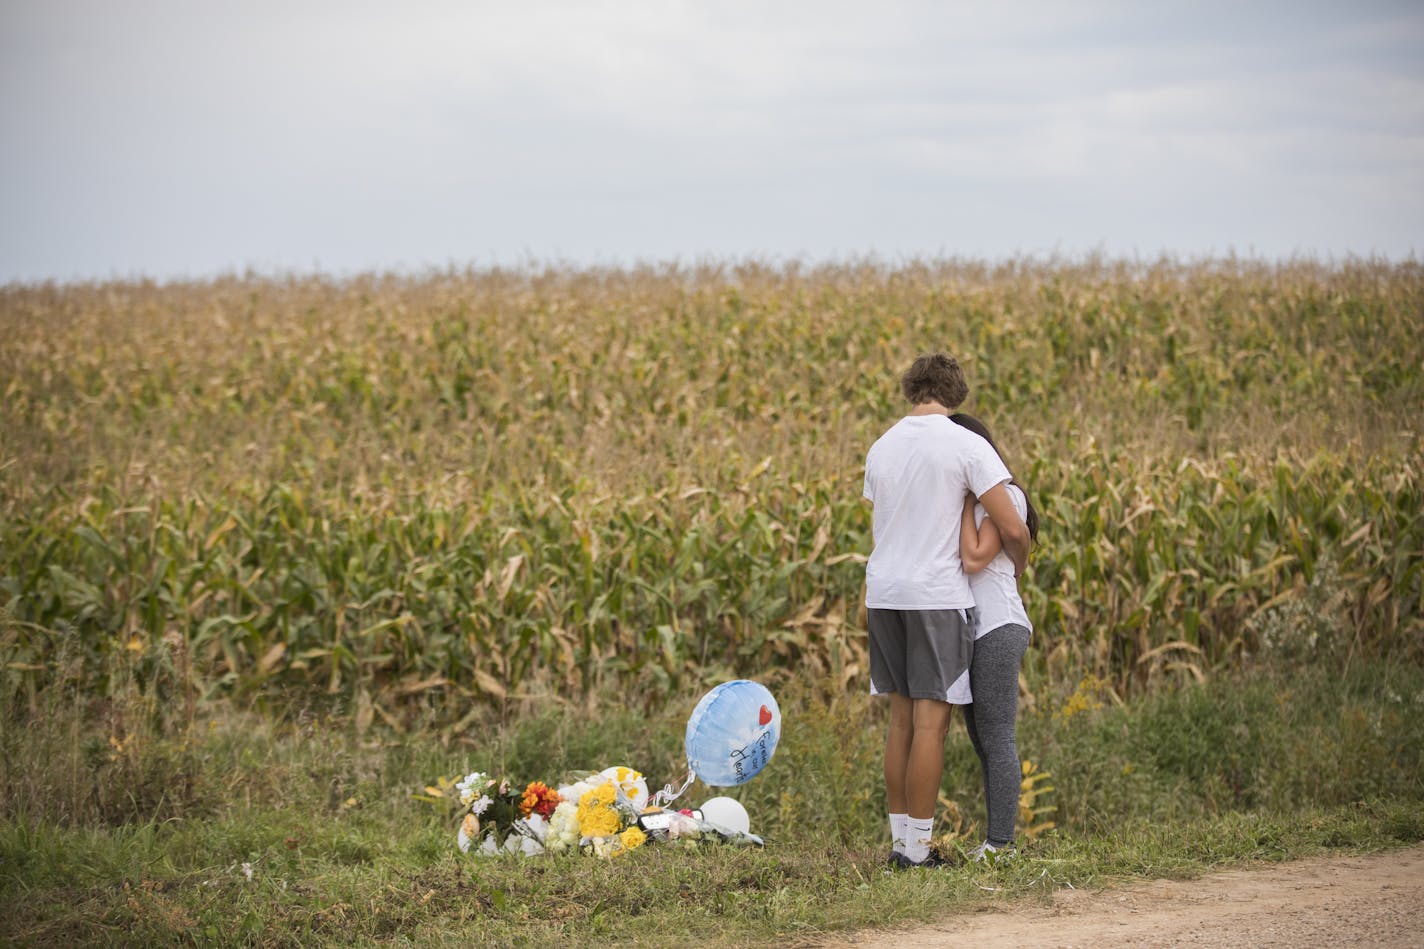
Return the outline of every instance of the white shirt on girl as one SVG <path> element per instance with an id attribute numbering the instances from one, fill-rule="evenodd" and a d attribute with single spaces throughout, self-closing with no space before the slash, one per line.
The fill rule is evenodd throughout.
<path id="1" fill-rule="evenodd" d="M 967 575 L 978 615 L 976 639 L 1005 625 L 1014 624 L 1020 625 L 1032 631 L 1032 627 L 1021 599 L 1014 573 L 1014 564 L 1002 548 L 992 561 L 981 571 Z M 1025 494 L 1017 485 L 1007 484 L 1006 489 L 1016 510 L 1021 518 L 1027 518 L 1027 500 Z M 974 512 L 976 528 L 981 526 L 988 514 L 982 504 L 976 503 Z"/>

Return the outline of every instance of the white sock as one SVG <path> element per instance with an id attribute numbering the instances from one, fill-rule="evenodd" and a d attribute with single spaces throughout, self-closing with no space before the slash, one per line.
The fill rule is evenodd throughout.
<path id="1" fill-rule="evenodd" d="M 902 853 L 913 862 L 921 862 L 928 856 L 932 833 L 933 818 L 919 819 L 908 817 L 906 823 L 906 838 L 905 847 Z"/>
<path id="2" fill-rule="evenodd" d="M 908 819 L 908 815 L 904 813 L 889 813 L 890 830 L 892 837 L 892 850 L 903 852 L 906 841 L 906 823 Z"/>

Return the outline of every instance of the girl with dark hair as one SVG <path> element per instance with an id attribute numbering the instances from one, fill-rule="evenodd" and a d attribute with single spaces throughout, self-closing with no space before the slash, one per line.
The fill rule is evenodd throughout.
<path id="1" fill-rule="evenodd" d="M 1012 560 L 1004 553 L 1000 533 L 982 505 L 968 497 L 963 509 L 960 532 L 961 560 L 975 600 L 977 623 L 969 673 L 973 704 L 964 705 L 965 725 L 983 771 L 987 813 L 987 839 L 969 854 L 980 861 L 1013 846 L 1021 780 L 1020 763 L 1015 742 L 1019 667 L 1033 629 L 1019 594 Z M 1015 509 L 1027 525 L 1031 538 L 1037 539 L 1039 518 L 1023 488 L 1012 478 L 1006 485 Z M 974 417 L 958 412 L 949 417 L 954 423 L 982 437 L 1004 461 L 986 426 Z"/>

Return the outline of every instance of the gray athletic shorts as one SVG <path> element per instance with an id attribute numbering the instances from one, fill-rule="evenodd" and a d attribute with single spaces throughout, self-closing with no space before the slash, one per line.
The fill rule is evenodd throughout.
<path id="1" fill-rule="evenodd" d="M 975 611 L 971 609 L 920 610 L 867 609 L 870 646 L 871 695 L 895 693 L 918 699 L 932 699 L 953 704 L 968 704 L 972 702 L 969 680 L 969 669 L 972 658 L 976 620 Z"/>

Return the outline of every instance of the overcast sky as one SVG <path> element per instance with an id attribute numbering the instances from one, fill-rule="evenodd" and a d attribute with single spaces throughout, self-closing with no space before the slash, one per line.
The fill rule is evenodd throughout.
<path id="1" fill-rule="evenodd" d="M 1424 256 L 1424 4 L 1413 2 L 1058 2 L 943 3 L 414 2 L 4 0 L 0 12 L 0 281 L 148 276 L 170 278 L 238 271 L 330 273 L 530 262 L 600 264 L 754 257 L 770 260 L 1109 253 L 1114 256 Z"/>

